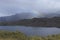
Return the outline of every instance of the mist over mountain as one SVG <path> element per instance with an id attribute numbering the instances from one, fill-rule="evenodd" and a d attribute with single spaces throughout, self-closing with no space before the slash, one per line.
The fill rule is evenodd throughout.
<path id="1" fill-rule="evenodd" d="M 16 21 L 24 19 L 28 19 L 37 18 L 47 18 L 56 17 L 60 17 L 60 12 L 54 13 L 44 13 L 46 14 L 42 13 L 41 13 L 37 15 L 37 12 L 36 14 L 34 13 L 23 13 L 25 12 L 21 13 L 19 15 L 19 13 L 14 15 L 2 17 L 0 17 L 0 21 L 2 22 L 3 21 Z"/>
<path id="2" fill-rule="evenodd" d="M 28 13 L 19 13 L 21 14 L 17 14 L 9 16 L 0 17 L 0 21 L 15 21 L 25 19 L 30 19 L 38 16 L 36 14 Z"/>

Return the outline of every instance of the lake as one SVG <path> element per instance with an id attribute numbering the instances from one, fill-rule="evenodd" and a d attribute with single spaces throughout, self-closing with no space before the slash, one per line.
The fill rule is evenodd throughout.
<path id="1" fill-rule="evenodd" d="M 0 26 L 0 30 L 4 30 L 11 31 L 16 31 L 17 30 L 22 32 L 28 36 L 45 36 L 55 34 L 60 34 L 60 29 L 58 28 L 52 27 L 54 28 L 48 28 L 44 27 L 46 28 L 42 27 L 32 27 L 20 26 Z"/>

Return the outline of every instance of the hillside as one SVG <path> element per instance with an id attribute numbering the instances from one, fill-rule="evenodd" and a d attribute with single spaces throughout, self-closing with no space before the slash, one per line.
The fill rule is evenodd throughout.
<path id="1" fill-rule="evenodd" d="M 60 27 L 60 17 L 55 17 L 51 18 L 37 18 L 29 19 L 25 19 L 17 21 L 9 22 L 0 22 L 0 25 L 16 25 L 29 26 L 34 26 L 38 27 L 36 26 L 41 27 Z"/>
<path id="2" fill-rule="evenodd" d="M 25 19 L 32 19 L 30 18 L 35 17 L 35 14 L 32 15 L 32 13 L 21 13 L 19 14 L 19 13 L 14 15 L 8 16 L 0 17 L 0 22 L 4 22 L 11 21 L 15 21 Z"/>
<path id="3" fill-rule="evenodd" d="M 60 27 L 60 17 L 55 17 L 51 18 L 39 18 L 27 19 L 22 20 L 15 22 L 11 23 L 15 25 L 19 25 L 32 26 L 37 26 L 50 27 L 58 27 L 56 26 Z"/>

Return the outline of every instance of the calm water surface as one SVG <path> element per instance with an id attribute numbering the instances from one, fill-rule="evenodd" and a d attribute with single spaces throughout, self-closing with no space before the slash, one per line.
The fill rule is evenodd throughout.
<path id="1" fill-rule="evenodd" d="M 58 28 L 56 28 L 52 27 L 54 28 L 49 28 L 37 27 L 32 27 L 20 26 L 0 26 L 0 30 L 4 30 L 11 31 L 16 31 L 17 30 L 22 32 L 28 36 L 45 36 L 53 34 L 59 34 L 60 33 L 60 29 Z"/>

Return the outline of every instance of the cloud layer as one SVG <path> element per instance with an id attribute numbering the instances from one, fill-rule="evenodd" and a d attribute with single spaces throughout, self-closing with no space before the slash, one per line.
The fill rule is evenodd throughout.
<path id="1" fill-rule="evenodd" d="M 0 0 L 0 18 L 2 16 L 6 16 L 11 15 L 22 12 L 31 12 L 38 15 L 42 16 L 44 13 L 41 12 L 52 12 L 60 10 L 60 1 L 58 0 Z"/>

